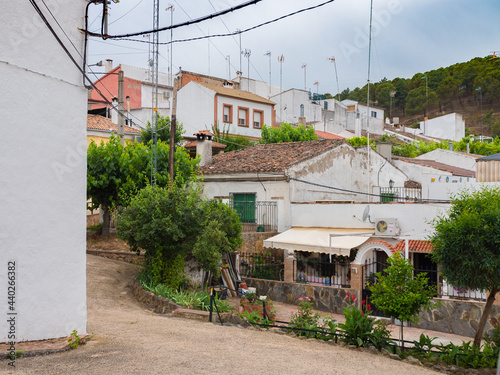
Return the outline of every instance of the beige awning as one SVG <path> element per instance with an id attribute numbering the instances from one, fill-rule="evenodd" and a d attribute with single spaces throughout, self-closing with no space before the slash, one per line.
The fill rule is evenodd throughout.
<path id="1" fill-rule="evenodd" d="M 351 249 L 359 246 L 368 240 L 374 230 L 358 228 L 339 228 L 301 227 L 295 227 L 263 241 L 263 247 L 278 248 L 293 251 L 302 251 L 323 253 L 330 254 L 330 236 L 331 238 L 331 254 L 344 255 L 348 256 Z"/>

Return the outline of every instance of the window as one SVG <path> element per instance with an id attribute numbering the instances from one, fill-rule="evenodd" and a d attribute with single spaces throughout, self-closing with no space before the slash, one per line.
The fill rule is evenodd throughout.
<path id="1" fill-rule="evenodd" d="M 232 113 L 232 105 L 224 104 L 223 107 L 223 122 L 226 123 L 232 123 L 233 114 Z"/>
<path id="2" fill-rule="evenodd" d="M 371 117 L 376 118 L 377 116 L 377 112 L 373 111 L 371 111 Z"/>
<path id="3" fill-rule="evenodd" d="M 238 107 L 238 125 L 241 126 L 247 127 L 249 126 L 248 109 L 249 108 Z"/>
<path id="4" fill-rule="evenodd" d="M 256 128 L 260 128 L 262 127 L 263 119 L 263 111 L 258 110 L 254 110 L 253 113 L 253 127 Z"/>
<path id="5" fill-rule="evenodd" d="M 328 103 L 326 100 L 324 103 L 324 109 L 327 110 L 328 110 Z"/>
<path id="6" fill-rule="evenodd" d="M 304 117 L 304 104 L 301 104 L 300 107 L 300 116 L 303 117 Z"/>
<path id="7" fill-rule="evenodd" d="M 254 223 L 255 221 L 256 201 L 256 197 L 255 193 L 232 193 L 233 202 L 233 206 L 234 210 L 238 213 L 240 217 L 240 221 L 244 223 Z"/>

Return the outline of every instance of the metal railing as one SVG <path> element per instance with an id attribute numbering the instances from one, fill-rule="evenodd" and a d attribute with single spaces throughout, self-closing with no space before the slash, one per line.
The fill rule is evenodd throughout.
<path id="1" fill-rule="evenodd" d="M 422 199 L 422 190 L 419 188 L 390 187 L 380 187 L 380 202 L 390 202 L 394 201 L 396 202 L 417 201 Z"/>
<path id="2" fill-rule="evenodd" d="M 347 259 L 343 260 L 333 259 L 331 262 L 327 261 L 321 261 L 317 258 L 309 259 L 297 257 L 299 258 L 294 261 L 294 282 L 308 284 L 349 288 L 351 284 L 351 278 L 350 261 Z"/>
<path id="3" fill-rule="evenodd" d="M 231 207 L 239 214 L 242 225 L 242 232 L 261 232 L 276 231 L 278 226 L 277 219 L 277 202 L 273 201 L 258 201 L 254 202 L 250 201 L 237 201 L 231 200 L 230 203 Z"/>
<path id="4" fill-rule="evenodd" d="M 240 253 L 240 264 L 239 268 L 240 276 L 260 279 L 282 281 L 284 280 L 284 258 L 283 256 L 258 253 L 253 254 L 249 253 Z"/>

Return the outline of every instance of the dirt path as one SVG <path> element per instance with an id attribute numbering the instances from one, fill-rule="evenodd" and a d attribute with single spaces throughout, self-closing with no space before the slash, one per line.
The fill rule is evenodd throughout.
<path id="1" fill-rule="evenodd" d="M 436 374 L 430 370 L 368 353 L 355 351 L 323 343 L 301 340 L 264 331 L 254 331 L 187 320 L 183 320 L 154 315 L 135 300 L 127 286 L 136 273 L 134 265 L 88 255 L 88 331 L 95 331 L 95 337 L 87 344 L 71 351 L 47 356 L 17 359 L 15 371 L 8 371 L 6 361 L 0 361 L 0 373 L 27 374 L 192 374 L 341 374 L 399 374 Z"/>

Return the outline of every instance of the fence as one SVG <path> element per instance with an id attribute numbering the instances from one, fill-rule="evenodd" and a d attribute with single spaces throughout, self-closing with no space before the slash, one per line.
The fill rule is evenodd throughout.
<path id="1" fill-rule="evenodd" d="M 278 226 L 277 221 L 277 202 L 271 201 L 237 201 L 231 200 L 230 203 L 232 208 L 238 212 L 243 228 L 243 232 L 253 232 L 260 231 L 258 232 L 276 231 Z"/>
<path id="2" fill-rule="evenodd" d="M 284 280 L 284 260 L 283 256 L 262 254 L 252 254 L 240 253 L 240 267 L 239 272 L 242 277 L 256 278 L 258 279 L 282 281 Z"/>
<path id="3" fill-rule="evenodd" d="M 394 201 L 397 202 L 414 201 L 421 200 L 422 196 L 422 192 L 420 188 L 415 188 L 393 187 L 394 188 L 386 187 L 381 187 L 380 190 L 381 202 L 390 202 Z"/>
<path id="4" fill-rule="evenodd" d="M 338 260 L 334 258 L 332 261 L 322 261 L 318 258 L 309 259 L 303 258 L 299 258 L 294 261 L 294 279 L 297 283 L 301 283 L 326 286 L 349 288 L 351 284 L 350 279 L 351 281 L 350 261 L 347 259 Z"/>

